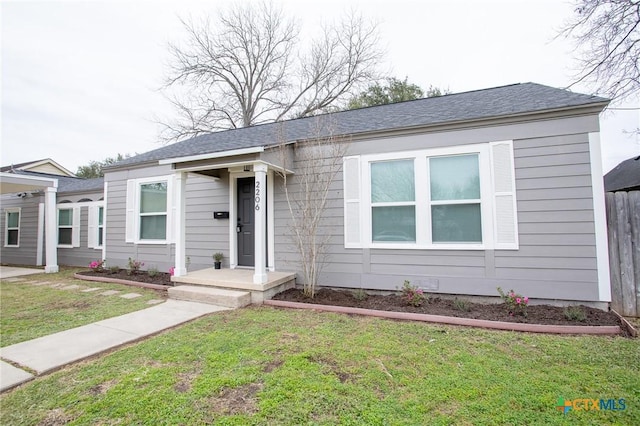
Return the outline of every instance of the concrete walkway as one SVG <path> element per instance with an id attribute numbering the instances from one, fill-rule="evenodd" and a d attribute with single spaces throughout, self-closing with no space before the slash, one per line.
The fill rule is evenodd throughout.
<path id="1" fill-rule="evenodd" d="M 0 279 L 10 278 L 15 277 L 27 275 L 38 274 L 44 273 L 43 269 L 28 268 L 20 267 L 0 266 Z"/>
<path id="2" fill-rule="evenodd" d="M 5 347 L 0 349 L 0 357 L 17 365 L 25 367 L 38 375 L 53 371 L 69 364 L 144 338 L 207 314 L 230 309 L 219 306 L 194 302 L 167 300 L 165 303 L 149 308 L 24 342 Z M 12 388 L 31 379 L 35 376 L 4 361 L 0 361 L 0 392 Z"/>

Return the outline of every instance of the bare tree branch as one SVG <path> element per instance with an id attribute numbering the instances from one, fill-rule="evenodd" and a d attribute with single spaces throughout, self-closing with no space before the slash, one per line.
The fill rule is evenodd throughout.
<path id="1" fill-rule="evenodd" d="M 289 153 L 292 145 L 287 145 L 281 128 L 280 160 L 285 171 L 281 172 L 283 190 L 291 218 L 291 237 L 298 254 L 304 282 L 304 292 L 308 297 L 313 297 L 323 268 L 328 260 L 327 247 L 332 237 L 331 227 L 323 226 L 326 218 L 326 212 L 333 184 L 337 174 L 342 170 L 342 162 L 349 145 L 348 140 L 334 135 L 334 127 L 330 116 L 322 116 L 312 120 L 310 134 L 315 135 L 313 139 L 293 144 L 293 164 L 291 164 Z M 285 169 L 292 169 L 296 172 L 289 177 Z"/>
<path id="2" fill-rule="evenodd" d="M 575 7 L 576 17 L 563 28 L 559 35 L 573 38 L 580 53 L 580 71 L 569 88 L 581 82 L 592 83 L 596 92 L 614 99 L 623 99 L 637 96 L 640 90 L 640 68 L 638 62 L 640 55 L 640 0 L 579 0 Z"/>
<path id="3" fill-rule="evenodd" d="M 170 142 L 222 129 L 250 126 L 292 117 L 301 117 L 327 111 L 330 106 L 346 100 L 364 85 L 377 77 L 376 68 L 381 55 L 378 49 L 377 27 L 366 23 L 362 16 L 352 13 L 337 26 L 325 27 L 322 38 L 313 41 L 307 54 L 299 55 L 297 49 L 299 30 L 293 19 L 285 17 L 281 10 L 268 3 L 259 5 L 237 4 L 226 12 L 219 14 L 213 24 L 207 17 L 199 21 L 181 20 L 188 37 L 184 45 L 170 44 L 169 49 L 173 59 L 170 74 L 165 83 L 164 90 L 173 94 L 166 95 L 176 110 L 176 119 L 163 121 L 164 130 L 161 136 L 165 142 Z"/>

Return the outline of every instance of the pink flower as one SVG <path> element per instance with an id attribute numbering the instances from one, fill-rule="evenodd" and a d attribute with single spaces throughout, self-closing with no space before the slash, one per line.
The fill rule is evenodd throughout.
<path id="1" fill-rule="evenodd" d="M 528 304 L 528 297 L 525 297 L 524 299 L 524 303 L 527 304 Z"/>
<path id="2" fill-rule="evenodd" d="M 516 298 L 516 303 L 519 304 L 521 303 L 521 298 L 517 297 L 519 298 Z"/>
<path id="3" fill-rule="evenodd" d="M 170 276 L 174 276 L 175 271 L 175 267 L 171 266 L 173 267 L 170 267 L 169 270 Z"/>

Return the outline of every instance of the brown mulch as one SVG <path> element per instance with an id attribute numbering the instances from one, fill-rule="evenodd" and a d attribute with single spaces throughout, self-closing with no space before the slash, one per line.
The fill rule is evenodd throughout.
<path id="1" fill-rule="evenodd" d="M 354 292 L 343 290 L 336 290 L 323 288 L 316 292 L 314 298 L 307 298 L 300 289 L 293 288 L 277 295 L 273 299 L 286 301 L 327 305 L 344 306 L 378 310 L 417 313 L 455 317 L 510 322 L 557 325 L 581 325 L 598 326 L 621 325 L 619 318 L 613 313 L 581 305 L 586 317 L 584 321 L 570 320 L 566 318 L 564 308 L 550 305 L 530 305 L 527 309 L 527 317 L 519 315 L 510 316 L 505 304 L 486 304 L 472 303 L 464 299 L 467 311 L 463 310 L 451 300 L 431 295 L 428 301 L 419 307 L 410 306 L 399 294 L 383 295 L 367 295 L 364 299 L 360 297 L 356 298 Z"/>
<path id="2" fill-rule="evenodd" d="M 89 276 L 93 276 L 113 278 L 152 284 L 156 284 L 168 286 L 173 286 L 170 274 L 159 272 L 152 277 L 148 273 L 147 271 L 140 271 L 137 273 L 133 273 L 129 274 L 129 271 L 125 269 L 119 269 L 117 273 L 107 269 L 102 272 L 93 271 L 93 270 L 79 272 L 78 275 Z"/>

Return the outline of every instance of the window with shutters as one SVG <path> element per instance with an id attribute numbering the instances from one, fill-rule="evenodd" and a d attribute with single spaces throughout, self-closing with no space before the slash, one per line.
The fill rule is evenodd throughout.
<path id="1" fill-rule="evenodd" d="M 19 247 L 20 233 L 20 222 L 21 208 L 9 208 L 5 210 L 5 247 Z"/>
<path id="2" fill-rule="evenodd" d="M 126 241 L 141 244 L 163 244 L 174 241 L 173 230 L 175 226 L 172 221 L 176 201 L 172 196 L 173 176 L 163 176 L 163 177 L 132 179 L 127 182 L 126 221 Z"/>
<path id="3" fill-rule="evenodd" d="M 76 205 L 72 207 L 60 207 L 66 204 L 60 204 L 57 210 L 57 230 L 58 248 L 66 248 L 79 247 L 80 243 L 80 212 L 81 207 Z"/>
<path id="4" fill-rule="evenodd" d="M 514 175 L 513 170 L 513 149 L 511 140 L 498 142 L 408 152 L 377 154 L 347 157 L 344 161 L 345 218 L 345 247 L 432 249 L 518 249 Z"/>

